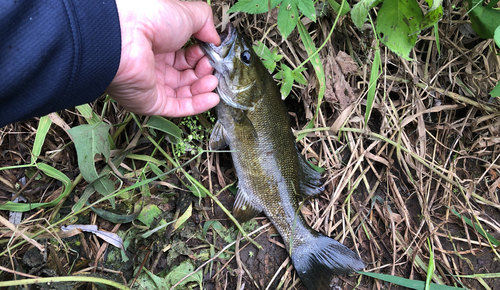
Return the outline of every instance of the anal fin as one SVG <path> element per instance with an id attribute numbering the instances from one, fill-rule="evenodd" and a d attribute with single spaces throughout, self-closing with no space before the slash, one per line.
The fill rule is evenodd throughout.
<path id="1" fill-rule="evenodd" d="M 233 210 L 233 214 L 236 219 L 241 223 L 245 222 L 251 219 L 260 213 L 262 209 L 250 199 L 248 195 L 239 187 Z"/>

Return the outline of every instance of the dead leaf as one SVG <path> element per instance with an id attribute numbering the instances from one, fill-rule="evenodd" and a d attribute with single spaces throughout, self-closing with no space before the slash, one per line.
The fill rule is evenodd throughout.
<path id="1" fill-rule="evenodd" d="M 341 109 L 344 110 L 350 105 L 354 97 L 354 93 L 348 82 L 346 80 L 346 74 L 351 73 L 357 70 L 357 66 L 347 53 L 340 52 L 335 58 L 331 49 L 330 48 L 328 54 L 322 61 L 325 72 L 326 80 L 325 101 L 332 103 L 339 103 Z"/>

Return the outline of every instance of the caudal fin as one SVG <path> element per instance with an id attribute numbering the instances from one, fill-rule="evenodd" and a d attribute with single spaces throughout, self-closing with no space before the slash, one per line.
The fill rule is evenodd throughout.
<path id="1" fill-rule="evenodd" d="M 334 274 L 335 275 L 347 274 L 352 272 L 361 270 L 366 266 L 358 255 L 345 246 L 333 239 L 322 235 L 319 235 L 309 242 L 301 246 L 296 247 L 291 254 L 293 264 L 302 282 L 308 290 L 323 290 L 330 289 L 330 282 Z"/>

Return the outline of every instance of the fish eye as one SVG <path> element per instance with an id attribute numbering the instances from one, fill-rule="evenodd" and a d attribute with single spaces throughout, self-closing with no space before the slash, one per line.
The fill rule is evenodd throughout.
<path id="1" fill-rule="evenodd" d="M 244 63 L 248 65 L 249 63 L 250 65 L 251 59 L 251 53 L 247 50 L 246 50 L 242 52 L 241 51 L 240 58 Z"/>

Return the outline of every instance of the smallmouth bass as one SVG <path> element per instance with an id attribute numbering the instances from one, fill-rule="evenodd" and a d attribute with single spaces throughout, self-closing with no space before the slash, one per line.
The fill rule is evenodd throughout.
<path id="1" fill-rule="evenodd" d="M 344 274 L 363 269 L 365 265 L 358 255 L 335 240 L 313 230 L 306 222 L 300 212 L 300 202 L 305 198 L 318 195 L 323 191 L 320 180 L 320 174 L 313 169 L 299 153 L 290 125 L 287 111 L 275 81 L 256 54 L 248 41 L 238 33 L 232 25 L 228 25 L 226 32 L 221 33 L 221 46 L 205 43 L 199 44 L 207 55 L 219 81 L 217 92 L 222 99 L 216 108 L 218 119 L 210 139 L 210 147 L 214 150 L 230 147 L 238 179 L 238 191 L 233 210 L 234 216 L 241 222 L 245 222 L 263 211 L 271 221 L 282 237 L 293 264 L 303 284 L 310 290 L 322 290 L 330 288 L 329 284 L 333 275 Z"/>

